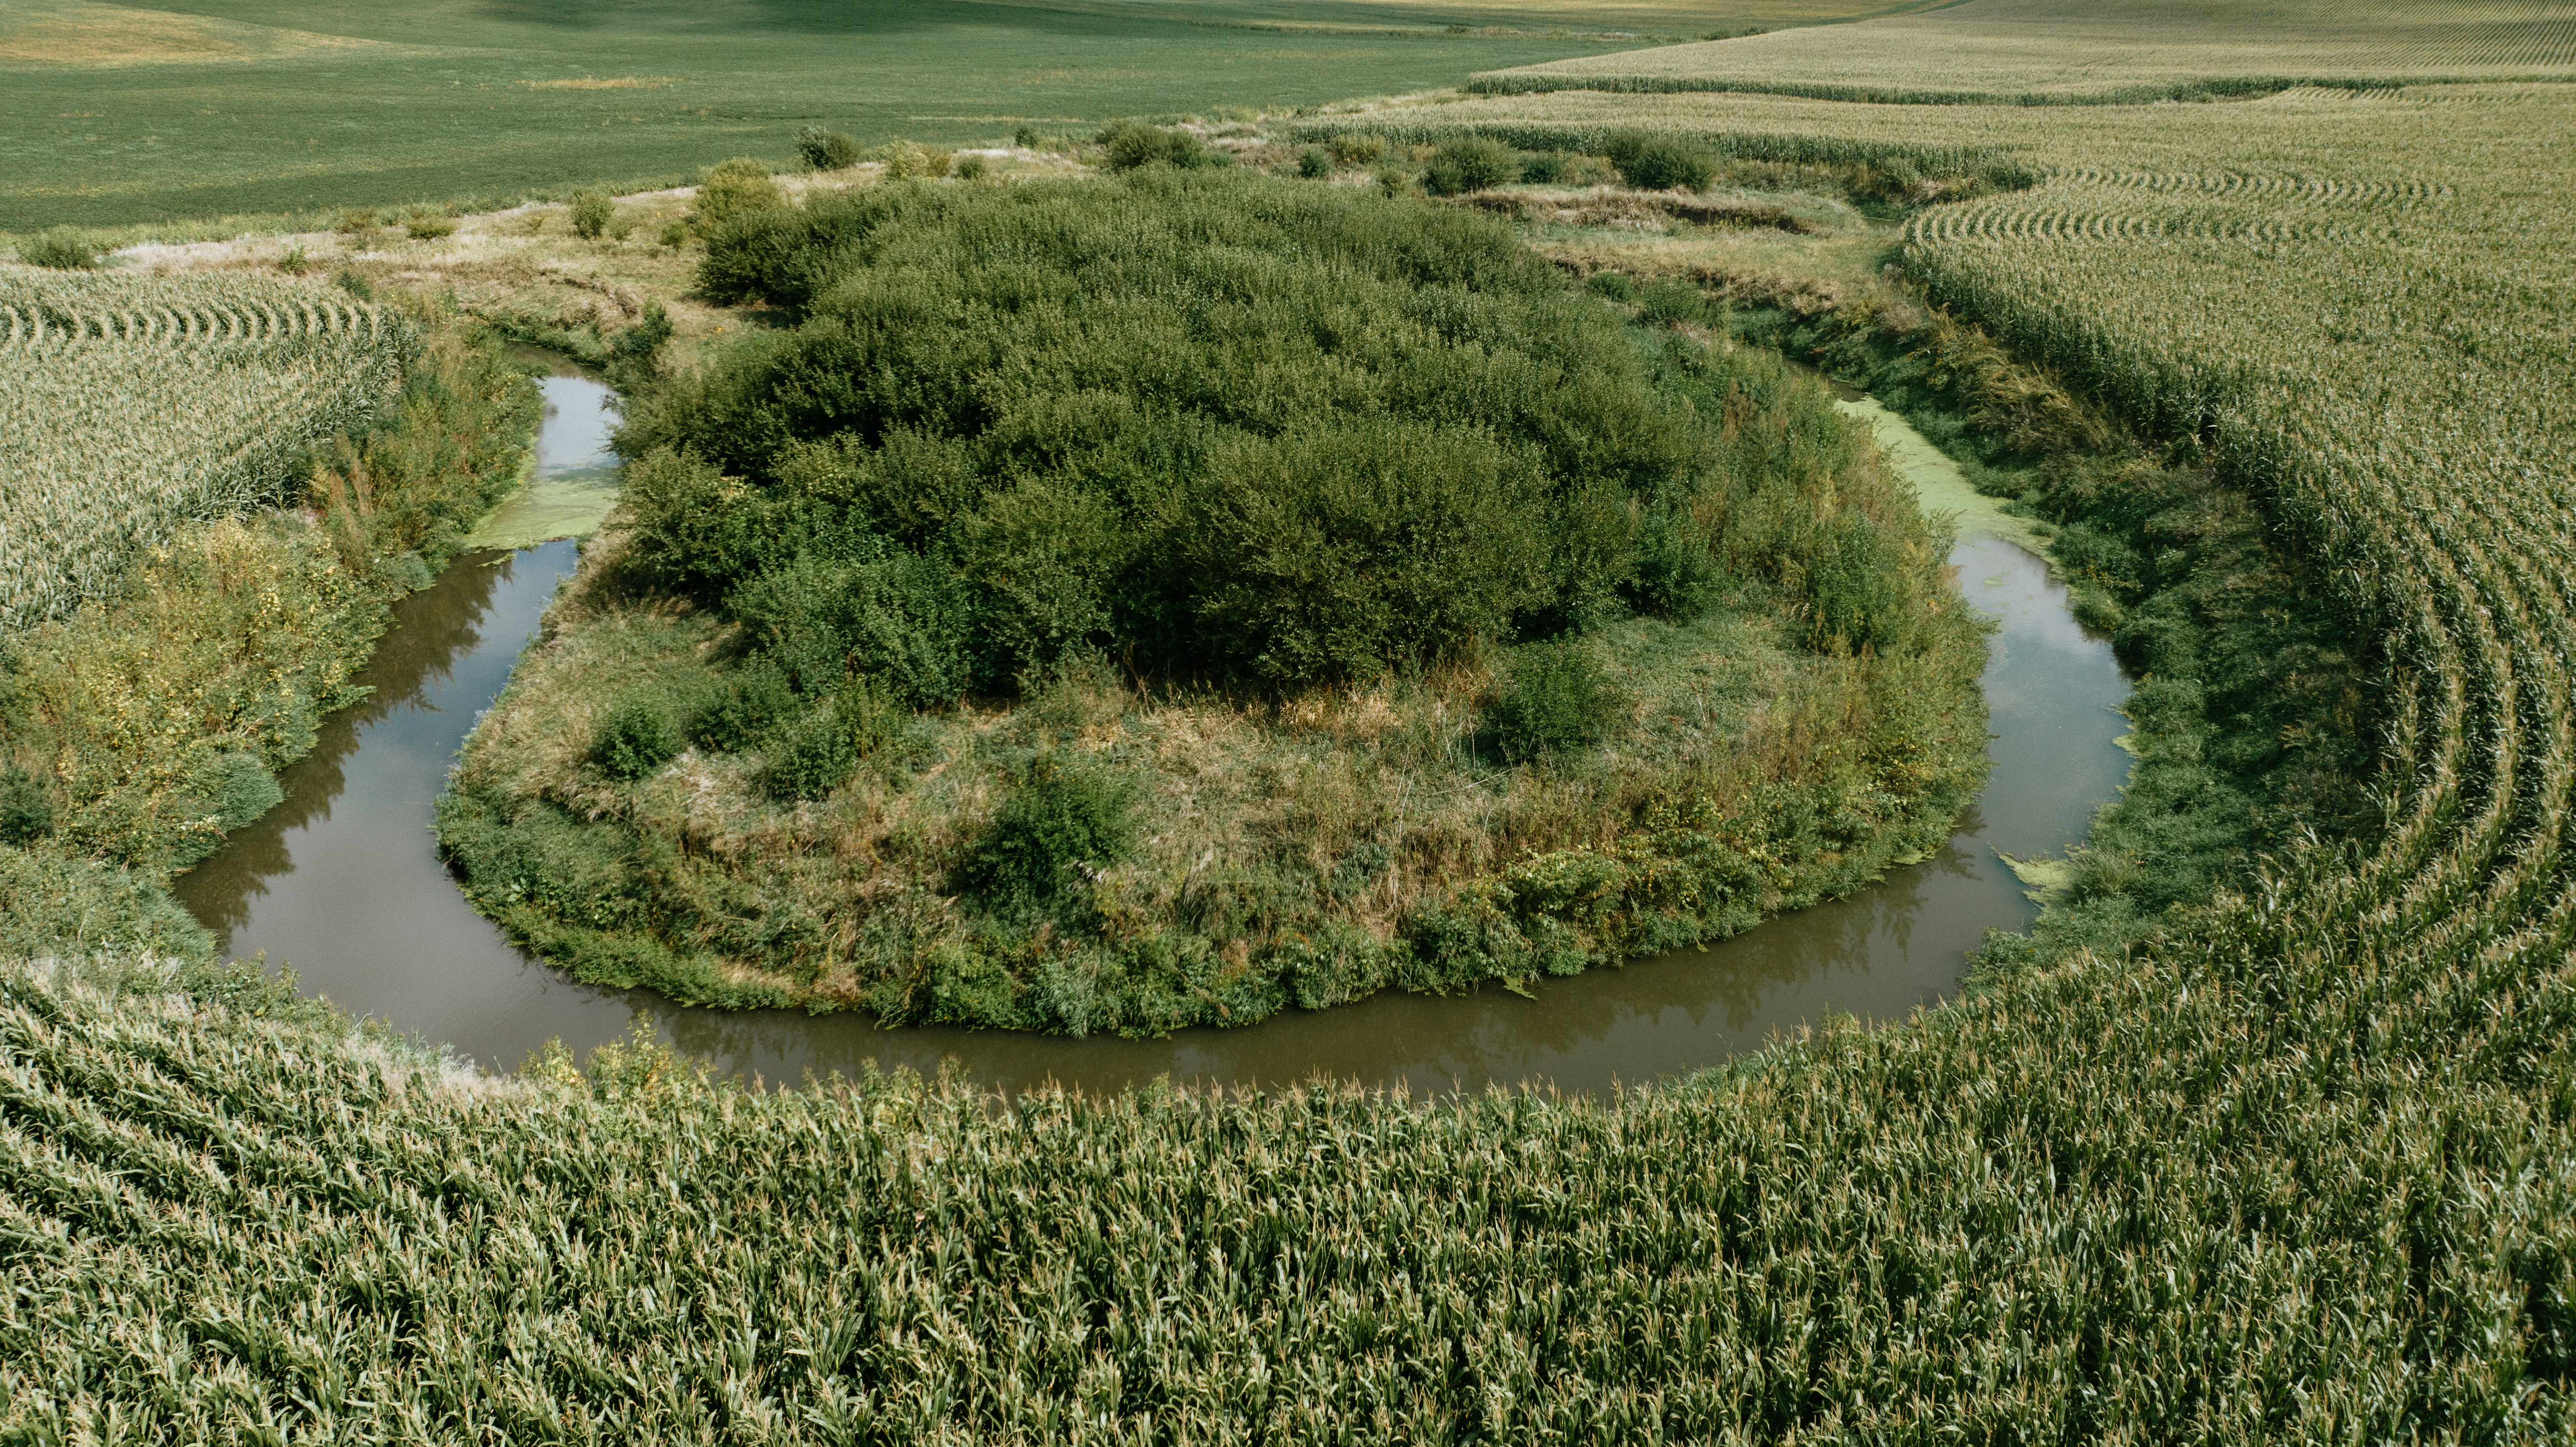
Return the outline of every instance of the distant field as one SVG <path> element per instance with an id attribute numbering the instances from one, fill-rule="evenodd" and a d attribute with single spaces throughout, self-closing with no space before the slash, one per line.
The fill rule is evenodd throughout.
<path id="1" fill-rule="evenodd" d="M 2107 6 L 2082 0 L 1973 0 L 1962 4 L 1821 31 L 1808 30 L 1579 58 L 1476 77 L 1474 88 L 1506 93 L 1585 88 L 1639 91 L 1748 90 L 1854 100 L 2056 100 L 2149 99 L 2155 93 L 2288 81 L 2576 78 L 2576 3 L 2562 0 L 2404 0 L 2370 5 L 2353 0 L 2177 0 L 2153 6 Z"/>
<path id="2" fill-rule="evenodd" d="M 673 178 L 736 153 L 785 158 L 795 128 L 821 124 L 875 143 L 895 136 L 942 143 L 1006 140 L 1019 125 L 1080 130 L 1105 117 L 1292 105 L 1458 84 L 1472 72 L 1713 32 L 1820 22 L 1910 8 L 1867 0 L 1711 0 L 1707 3 L 1291 3 L 1287 0 L 896 1 L 868 4 L 807 0 L 651 0 L 605 7 L 576 0 L 321 0 L 208 0 L 159 6 L 0 0 L 0 231 L 459 197 L 509 197 L 522 188 Z"/>

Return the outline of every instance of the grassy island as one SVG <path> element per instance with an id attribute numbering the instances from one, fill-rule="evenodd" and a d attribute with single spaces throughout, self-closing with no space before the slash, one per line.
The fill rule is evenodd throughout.
<path id="1" fill-rule="evenodd" d="M 483 908 L 587 980 L 653 986 L 688 1002 L 866 1008 L 884 1017 L 1086 1032 L 1236 1023 L 1397 987 L 1440 990 L 1561 972 L 1710 939 L 1857 884 L 1939 840 L 1983 774 L 1979 628 L 1940 579 L 1944 544 L 1821 389 L 1693 327 L 1697 304 L 1621 308 L 1578 290 L 1494 220 L 1349 188 L 1167 170 L 1133 179 L 994 187 L 894 185 L 751 207 L 711 231 L 699 286 L 765 302 L 782 324 L 635 398 L 621 443 L 632 459 L 625 515 L 471 744 L 440 818 L 443 842 Z"/>

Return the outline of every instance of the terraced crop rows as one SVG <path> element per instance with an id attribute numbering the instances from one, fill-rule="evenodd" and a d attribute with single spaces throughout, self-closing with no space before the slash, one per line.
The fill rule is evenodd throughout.
<path id="1" fill-rule="evenodd" d="M 397 381 L 410 344 L 410 330 L 397 319 L 324 288 L 276 280 L 19 275 L 0 276 L 0 436 L 10 440 L 0 459 L 0 627 L 18 627 L 65 611 L 113 581 L 134 555 L 185 524 L 238 510 L 277 494 L 308 446 L 363 421 Z"/>

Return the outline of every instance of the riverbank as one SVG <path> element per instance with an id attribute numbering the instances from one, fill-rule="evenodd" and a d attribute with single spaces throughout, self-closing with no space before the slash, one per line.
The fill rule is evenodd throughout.
<path id="1" fill-rule="evenodd" d="M 430 583 L 479 519 L 514 488 L 536 419 L 535 388 L 472 321 L 425 298 L 387 298 L 422 328 L 427 346 L 369 430 L 341 439 L 273 509 L 203 525 L 150 552 L 120 593 L 0 641 L 0 734 L 30 826 L 0 852 L 0 946 L 29 955 L 125 948 L 206 959 L 213 942 L 170 901 L 167 880 L 264 814 L 281 796 L 275 774 L 313 749 L 323 718 L 360 696 L 357 683 L 396 600 Z"/>

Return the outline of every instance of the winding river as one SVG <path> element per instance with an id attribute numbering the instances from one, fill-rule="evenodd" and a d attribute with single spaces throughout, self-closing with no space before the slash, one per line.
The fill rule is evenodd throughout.
<path id="1" fill-rule="evenodd" d="M 1321 1074 L 1424 1092 L 1533 1080 L 1590 1092 L 1708 1065 L 1834 1013 L 1894 1021 L 1952 991 L 1986 930 L 2026 927 L 2034 910 L 1999 854 L 2049 855 L 2076 841 L 2126 777 L 2124 680 L 2107 647 L 2073 622 L 2064 590 L 2022 545 L 2022 527 L 1970 493 L 1928 444 L 1872 403 L 1845 400 L 1874 426 L 1930 504 L 1962 513 L 1962 540 L 1950 557 L 1968 601 L 2000 622 L 1983 685 L 1992 715 L 1994 777 L 1943 851 L 1854 896 L 1774 920 L 1709 950 L 1663 956 L 1534 985 L 1531 998 L 1492 988 L 1449 999 L 1392 994 L 1319 1013 L 1291 1011 L 1248 1029 L 1185 1031 L 1159 1040 L 1072 1039 L 944 1028 L 880 1029 L 864 1016 L 682 1009 L 653 994 L 579 985 L 513 947 L 466 904 L 436 855 L 428 821 L 451 761 L 479 713 L 497 694 L 577 552 L 572 540 L 461 555 L 430 588 L 403 601 L 364 679 L 374 693 L 328 719 L 316 751 L 283 773 L 284 801 L 177 882 L 181 899 L 233 955 L 294 969 L 302 988 L 496 1068 L 512 1068 L 552 1038 L 583 1051 L 645 1024 L 662 1039 L 718 1068 L 775 1084 L 875 1065 L 932 1072 L 951 1059 L 970 1079 L 1008 1090 L 1054 1081 L 1104 1091 L 1162 1076 L 1215 1085 L 1282 1084 Z M 597 382 L 570 373 L 543 379 L 549 412 L 539 440 L 539 479 L 591 479 L 604 464 L 614 396 Z"/>

